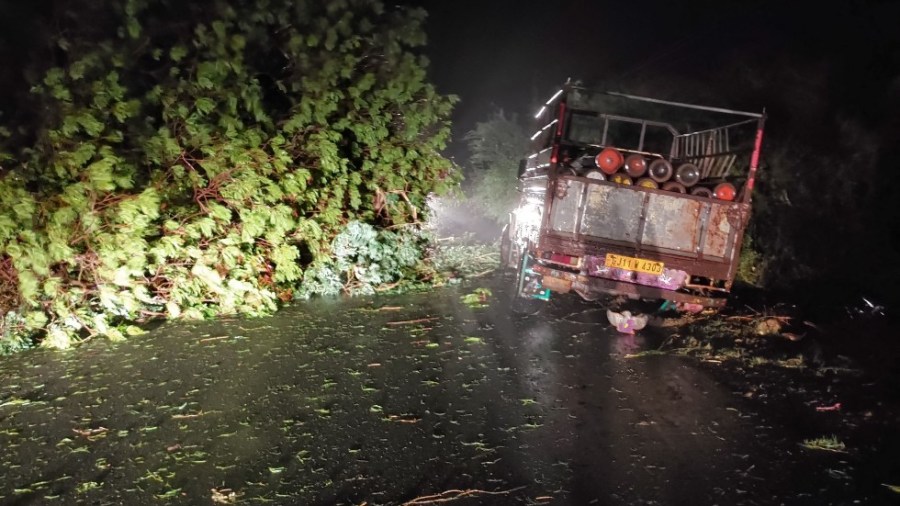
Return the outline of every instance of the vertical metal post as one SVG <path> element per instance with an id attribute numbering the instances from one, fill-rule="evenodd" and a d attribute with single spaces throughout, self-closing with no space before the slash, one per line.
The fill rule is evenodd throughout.
<path id="1" fill-rule="evenodd" d="M 558 107 L 557 123 L 552 140 L 552 146 L 547 189 L 545 196 L 541 225 L 538 235 L 538 244 L 534 246 L 539 250 L 541 247 L 541 243 L 545 232 L 549 227 L 549 221 L 556 198 L 556 191 L 558 184 L 559 149 L 564 130 L 564 122 L 566 113 L 568 96 L 572 86 L 567 82 L 562 91 Z"/>
<path id="2" fill-rule="evenodd" d="M 641 122 L 641 130 L 638 148 L 638 151 L 643 151 L 644 141 L 645 141 L 645 137 L 647 126 L 647 121 L 645 120 Z"/>
<path id="3" fill-rule="evenodd" d="M 764 111 L 762 116 L 759 118 L 753 151 L 751 155 L 749 172 L 742 201 L 749 204 L 751 200 L 751 194 L 755 184 L 756 173 L 758 168 L 766 116 Z"/>

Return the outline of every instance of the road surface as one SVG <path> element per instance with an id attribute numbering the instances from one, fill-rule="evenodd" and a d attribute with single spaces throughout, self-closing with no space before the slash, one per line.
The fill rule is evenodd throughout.
<path id="1" fill-rule="evenodd" d="M 119 344 L 97 341 L 65 353 L 40 350 L 0 359 L 0 503 L 5 504 L 531 504 L 658 504 L 662 505 L 887 504 L 899 496 L 877 483 L 860 483 L 858 455 L 802 449 L 802 419 L 784 415 L 798 407 L 760 402 L 695 359 L 673 356 L 630 356 L 659 344 L 652 328 L 633 336 L 619 334 L 607 324 L 603 307 L 559 296 L 533 316 L 512 313 L 505 290 L 511 280 L 499 276 L 425 293 L 298 304 L 271 318 L 164 324 L 148 334 Z M 492 290 L 483 307 L 468 306 L 460 298 L 481 286 Z"/>

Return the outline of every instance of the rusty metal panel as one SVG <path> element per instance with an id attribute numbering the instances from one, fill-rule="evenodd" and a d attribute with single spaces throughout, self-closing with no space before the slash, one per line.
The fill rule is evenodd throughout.
<path id="1" fill-rule="evenodd" d="M 705 257 L 724 258 L 730 257 L 734 242 L 732 236 L 734 228 L 728 218 L 728 212 L 731 205 L 727 205 L 712 203 L 703 246 L 703 253 Z"/>
<path id="2" fill-rule="evenodd" d="M 589 184 L 580 231 L 582 234 L 617 241 L 636 242 L 640 221 L 643 193 L 611 184 L 595 184 Z"/>
<path id="3" fill-rule="evenodd" d="M 692 254 L 696 253 L 701 229 L 701 211 L 704 204 L 697 200 L 655 193 L 651 193 L 647 206 L 645 223 L 641 240 L 642 246 L 673 250 Z"/>
<path id="4" fill-rule="evenodd" d="M 557 189 L 556 196 L 553 200 L 549 224 L 550 229 L 559 232 L 575 233 L 576 230 L 578 213 L 584 188 L 584 182 L 564 178 L 560 178 L 557 182 Z"/>

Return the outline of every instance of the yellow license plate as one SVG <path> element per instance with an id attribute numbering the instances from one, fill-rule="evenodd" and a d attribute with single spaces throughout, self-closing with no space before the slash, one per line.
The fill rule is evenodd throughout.
<path id="1" fill-rule="evenodd" d="M 664 265 L 663 262 L 655 261 L 644 259 L 613 254 L 610 253 L 606 255 L 605 266 L 610 267 L 617 268 L 645 273 L 649 274 L 658 275 L 662 274 Z"/>

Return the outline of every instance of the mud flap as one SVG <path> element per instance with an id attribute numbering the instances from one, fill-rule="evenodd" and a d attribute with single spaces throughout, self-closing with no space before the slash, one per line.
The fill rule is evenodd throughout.
<path id="1" fill-rule="evenodd" d="M 522 298 L 537 299 L 545 301 L 549 300 L 550 294 L 550 290 L 542 285 L 542 280 L 543 276 L 532 269 L 533 259 L 526 247 L 522 252 L 517 275 L 517 295 Z"/>

